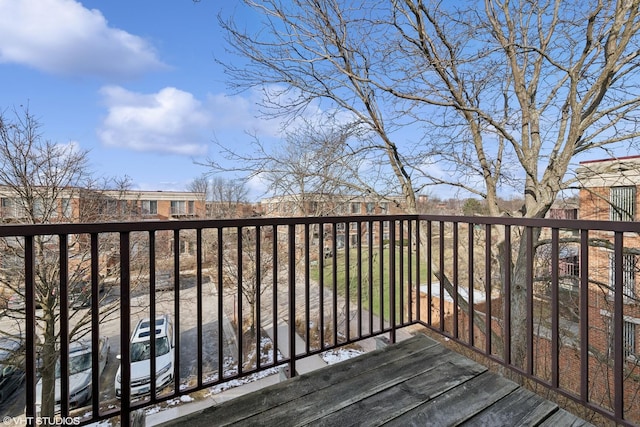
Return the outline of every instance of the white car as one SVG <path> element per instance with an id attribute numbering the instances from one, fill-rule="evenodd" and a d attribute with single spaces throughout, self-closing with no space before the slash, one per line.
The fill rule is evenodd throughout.
<path id="1" fill-rule="evenodd" d="M 130 344 L 131 394 L 132 398 L 150 393 L 151 380 L 150 369 L 151 347 L 151 324 L 150 319 L 143 319 L 137 325 L 132 335 Z M 173 332 L 172 325 L 167 315 L 163 315 L 156 318 L 154 327 L 155 331 L 156 371 L 156 389 L 160 390 L 170 384 L 174 378 L 175 361 Z M 115 392 L 117 398 L 121 398 L 122 381 L 121 374 L 121 366 L 118 367 L 115 380 Z"/>
<path id="2" fill-rule="evenodd" d="M 71 343 L 69 349 L 69 403 L 70 409 L 78 408 L 89 402 L 92 396 L 92 374 L 91 370 L 92 356 L 91 341 L 83 341 Z M 110 344 L 107 337 L 101 337 L 99 340 L 99 376 L 103 372 L 107 362 L 110 349 Z M 61 400 L 60 359 L 56 364 L 55 373 L 56 377 L 55 386 L 55 411 L 59 413 Z M 36 386 L 36 412 L 40 414 L 40 410 L 42 399 L 42 379 L 40 379 Z"/>

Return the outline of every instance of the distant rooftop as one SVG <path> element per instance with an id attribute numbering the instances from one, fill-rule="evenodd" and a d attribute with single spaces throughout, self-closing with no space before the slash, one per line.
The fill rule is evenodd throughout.
<path id="1" fill-rule="evenodd" d="M 640 155 L 616 158 L 602 159 L 581 162 L 575 172 L 582 188 L 625 186 L 635 186 L 640 184 Z"/>

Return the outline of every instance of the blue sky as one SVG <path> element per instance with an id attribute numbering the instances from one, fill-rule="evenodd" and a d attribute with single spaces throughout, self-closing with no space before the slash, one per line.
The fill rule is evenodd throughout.
<path id="1" fill-rule="evenodd" d="M 277 124 L 257 119 L 256 94 L 228 95 L 221 67 L 213 59 L 225 60 L 223 33 L 217 25 L 217 15 L 234 13 L 246 25 L 252 25 L 252 17 L 239 14 L 236 2 L 169 0 L 0 0 L 0 108 L 7 114 L 13 108 L 28 105 L 30 112 L 40 120 L 44 137 L 58 143 L 74 143 L 88 151 L 92 169 L 99 176 L 130 176 L 135 188 L 149 190 L 184 190 L 187 184 L 207 170 L 193 162 L 218 155 L 212 139 L 236 147 L 249 144 L 248 130 L 266 138 L 277 137 Z"/>

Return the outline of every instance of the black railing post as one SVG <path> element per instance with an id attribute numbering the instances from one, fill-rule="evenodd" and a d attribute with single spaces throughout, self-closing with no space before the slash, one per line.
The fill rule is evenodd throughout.
<path id="1" fill-rule="evenodd" d="M 348 220 L 345 224 L 345 257 L 344 261 L 345 277 L 344 303 L 345 305 L 345 331 L 346 341 L 349 342 L 350 340 L 350 283 L 351 279 L 350 274 L 350 227 L 351 224 Z"/>
<path id="2" fill-rule="evenodd" d="M 157 316 L 156 309 L 156 276 L 155 253 L 155 233 L 151 230 L 148 237 L 149 239 L 149 307 L 149 317 L 152 322 L 154 322 Z M 156 339 L 150 339 L 150 369 L 149 369 L 152 379 L 155 375 L 151 374 L 157 372 L 156 357 Z M 154 401 L 157 393 L 157 381 L 151 379 L 150 384 L 150 392 L 151 400 Z"/>
<path id="3" fill-rule="evenodd" d="M 614 352 L 613 356 L 614 372 L 613 390 L 614 394 L 614 414 L 617 419 L 623 419 L 624 413 L 623 404 L 624 406 L 624 364 L 625 354 L 623 338 L 624 298 L 624 273 L 623 268 L 624 264 L 623 259 L 624 254 L 623 249 L 623 232 L 615 232 L 614 237 L 614 259 L 615 269 L 614 294 L 613 329 Z"/>
<path id="4" fill-rule="evenodd" d="M 304 284 L 304 292 L 305 308 L 304 312 L 305 324 L 305 352 L 310 353 L 310 324 L 311 320 L 310 299 L 310 232 L 309 224 L 304 224 L 304 257 L 305 261 Z M 320 245 L 322 255 L 319 257 L 324 257 L 324 251 L 321 244 Z"/>
<path id="5" fill-rule="evenodd" d="M 130 318 L 131 314 L 130 305 L 131 300 L 130 287 L 130 236 L 129 232 L 120 232 L 120 284 L 121 288 L 120 309 L 120 336 L 121 358 L 121 427 L 129 427 L 131 423 L 131 358 L 129 345 L 130 331 Z"/>
<path id="6" fill-rule="evenodd" d="M 91 272 L 91 328 L 92 336 L 91 341 L 92 349 L 99 348 L 100 329 L 99 316 L 100 292 L 99 293 L 100 285 L 100 270 L 98 244 L 98 233 L 90 233 L 90 246 L 91 260 L 90 264 Z M 95 417 L 99 415 L 100 409 L 100 400 L 97 398 L 100 394 L 99 368 L 98 370 L 99 360 L 99 351 L 92 351 L 92 365 L 93 369 L 92 374 L 92 416 Z"/>
<path id="7" fill-rule="evenodd" d="M 60 363 L 60 412 L 63 417 L 67 417 L 69 413 L 69 313 L 69 296 L 68 287 L 69 283 L 68 270 L 68 257 L 67 234 L 58 234 L 59 244 L 59 296 L 60 318 L 60 330 L 59 334 L 60 344 L 60 353 L 59 357 Z M 91 352 L 95 352 L 94 348 Z"/>
<path id="8" fill-rule="evenodd" d="M 296 376 L 296 327 L 295 308 L 296 304 L 295 297 L 296 276 L 295 271 L 296 266 L 295 253 L 295 224 L 290 224 L 288 227 L 288 276 L 289 296 L 288 314 L 289 320 L 289 337 L 289 373 L 291 378 Z"/>
<path id="9" fill-rule="evenodd" d="M 467 285 L 469 290 L 468 295 L 468 324 L 469 332 L 468 337 L 470 347 L 475 347 L 474 323 L 475 313 L 475 303 L 474 299 L 475 295 L 474 284 L 475 277 L 474 272 L 474 224 L 470 223 L 468 225 L 468 281 Z"/>
<path id="10" fill-rule="evenodd" d="M 217 362 L 218 381 L 224 381 L 224 361 L 222 355 L 224 354 L 222 350 L 224 347 L 225 340 L 224 325 L 225 320 L 223 294 L 224 290 L 223 281 L 224 281 L 223 268 L 224 253 L 223 238 L 223 229 L 220 225 L 217 229 L 217 264 L 216 268 L 217 286 L 217 321 L 218 329 L 217 333 L 218 339 L 218 353 Z M 227 337 L 227 339 L 231 339 L 231 337 Z"/>
<path id="11" fill-rule="evenodd" d="M 197 379 L 197 389 L 202 387 L 204 373 L 203 370 L 203 348 L 204 344 L 203 339 L 203 277 L 202 273 L 203 265 L 203 252 L 202 248 L 203 240 L 202 233 L 203 231 L 201 227 L 196 230 L 196 315 L 197 321 L 196 325 L 197 333 L 197 370 L 198 374 Z"/>
<path id="12" fill-rule="evenodd" d="M 180 281 L 181 283 L 180 273 L 181 269 L 180 264 L 180 229 L 176 229 L 174 232 L 174 311 L 174 318 L 173 337 L 175 348 L 174 354 L 173 375 L 174 391 L 180 391 L 180 351 L 181 347 L 180 343 L 181 339 L 180 292 Z M 153 382 L 155 380 L 156 376 L 154 371 L 151 376 Z M 152 325 L 155 324 L 155 318 L 151 319 Z"/>
<path id="13" fill-rule="evenodd" d="M 559 232 L 558 228 L 552 228 L 552 235 L 551 262 L 551 331 L 551 380 L 553 387 L 557 388 L 560 382 L 559 375 L 559 353 L 560 349 L 559 334 L 559 272 L 558 264 L 559 256 Z"/>
<path id="14" fill-rule="evenodd" d="M 390 339 L 391 343 L 396 343 L 396 326 L 397 322 L 396 315 L 396 273 L 395 269 L 396 263 L 396 225 L 395 221 L 390 221 L 389 224 L 390 235 L 389 250 L 389 295 L 390 317 Z"/>
<path id="15" fill-rule="evenodd" d="M 332 338 L 332 346 L 336 346 L 338 343 L 338 306 L 337 283 L 338 279 L 337 260 L 337 223 L 332 223 L 333 247 L 333 251 L 332 276 Z M 343 241 L 345 247 L 348 246 L 346 241 Z M 343 240 L 344 238 L 346 237 L 343 233 Z M 346 229 L 346 224 L 344 224 Z"/>
<path id="16" fill-rule="evenodd" d="M 428 220 L 427 223 L 427 242 L 425 243 L 427 247 L 427 299 L 426 303 L 427 313 L 427 323 L 430 327 L 433 323 L 432 295 L 432 287 L 433 283 L 432 279 L 433 273 L 433 269 L 432 265 L 433 259 L 432 236 L 433 231 L 432 228 L 432 221 Z"/>
<path id="17" fill-rule="evenodd" d="M 580 318 L 580 356 L 581 364 L 580 387 L 580 396 L 583 402 L 588 402 L 589 398 L 589 267 L 589 231 L 582 229 L 580 233 L 580 286 L 579 290 L 580 306 L 579 316 Z"/>
<path id="18" fill-rule="evenodd" d="M 422 263 L 421 256 L 421 247 L 422 241 L 420 233 L 420 221 L 416 220 L 415 232 L 416 260 L 415 264 L 416 266 L 416 308 L 415 321 L 421 321 L 421 267 Z"/>
<path id="19" fill-rule="evenodd" d="M 255 264 L 254 268 L 255 272 L 255 283 L 256 287 L 255 292 L 255 302 L 252 308 L 252 323 L 255 322 L 254 326 L 257 339 L 256 338 L 257 354 L 261 355 L 261 334 L 262 328 L 260 311 L 261 303 L 262 284 L 261 263 L 261 243 L 262 235 L 260 226 L 255 226 L 255 237 L 256 241 L 255 250 Z M 259 355 L 256 359 L 256 368 L 259 370 L 261 366 L 261 358 Z"/>
<path id="20" fill-rule="evenodd" d="M 25 276 L 25 308 L 26 338 L 25 342 L 26 348 L 25 363 L 26 379 L 26 405 L 25 412 L 27 424 L 31 426 L 35 425 L 36 419 L 35 403 L 36 401 L 36 384 L 37 380 L 36 369 L 36 335 L 35 312 L 35 274 L 34 269 L 35 261 L 34 236 L 25 236 L 25 256 L 24 260 Z"/>
<path id="21" fill-rule="evenodd" d="M 486 224 L 485 227 L 485 304 L 485 355 L 492 355 L 492 276 L 491 278 L 492 273 L 491 264 L 492 258 L 491 256 L 492 252 L 491 248 L 492 234 L 491 224 Z"/>
<path id="22" fill-rule="evenodd" d="M 438 265 L 440 281 L 439 282 L 439 328 L 441 332 L 445 332 L 446 328 L 444 315 L 445 313 L 445 293 L 444 280 L 446 280 L 445 269 L 445 232 L 444 234 L 445 225 L 445 221 L 439 221 L 439 261 Z"/>
<path id="23" fill-rule="evenodd" d="M 503 353 L 504 362 L 511 365 L 511 336 L 512 332 L 511 313 L 511 303 L 512 291 L 511 287 L 512 283 L 512 262 L 511 227 L 507 224 L 505 227 L 505 241 L 504 292 L 504 315 L 504 325 L 505 323 L 503 342 L 504 342 Z"/>
<path id="24" fill-rule="evenodd" d="M 453 265 L 453 293 L 452 297 L 453 301 L 453 328 L 452 333 L 455 338 L 459 338 L 459 320 L 458 316 L 459 306 L 459 300 L 458 296 L 459 292 L 459 230 L 459 222 L 452 222 L 453 231 L 453 245 L 452 249 L 453 253 L 452 261 Z"/>
<path id="25" fill-rule="evenodd" d="M 236 227 L 237 239 L 237 267 L 236 272 L 237 276 L 237 296 L 236 294 L 237 302 L 237 339 L 238 345 L 237 364 L 238 374 L 242 375 L 243 371 L 243 317 L 244 319 L 243 310 L 243 244 L 242 227 Z M 277 323 L 274 327 L 277 329 Z"/>
<path id="26" fill-rule="evenodd" d="M 533 307 L 534 303 L 533 298 L 533 276 L 534 272 L 533 267 L 534 260 L 533 229 L 532 227 L 526 227 L 525 233 L 526 243 L 526 272 L 527 276 L 526 289 L 527 293 L 526 297 L 527 311 L 526 321 L 527 341 L 527 352 L 526 357 L 527 363 L 526 370 L 528 375 L 533 375 L 534 371 L 534 332 Z"/>

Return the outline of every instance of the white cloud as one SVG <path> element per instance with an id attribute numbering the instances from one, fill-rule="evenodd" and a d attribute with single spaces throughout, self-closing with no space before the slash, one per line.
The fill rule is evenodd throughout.
<path id="1" fill-rule="evenodd" d="M 100 89 L 109 110 L 98 133 L 101 142 L 108 146 L 124 147 L 137 151 L 160 152 L 184 155 L 203 155 L 206 151 L 208 134 L 211 134 L 212 116 L 192 94 L 170 87 L 165 88 L 154 94 L 142 94 L 128 91 L 118 86 L 110 86 Z"/>
<path id="2" fill-rule="evenodd" d="M 137 76 L 147 71 L 165 67 L 150 44 L 143 39 L 119 29 L 110 27 L 100 11 L 87 9 L 75 0 L 0 0 L 0 63 L 16 63 L 32 67 L 46 72 L 63 75 L 90 75 L 108 78 Z"/>
<path id="3" fill-rule="evenodd" d="M 277 120 L 269 120 L 261 116 L 258 107 L 260 99 L 258 93 L 254 91 L 248 91 L 249 97 L 235 96 L 229 96 L 222 94 L 215 94 L 209 95 L 207 102 L 208 108 L 215 112 L 214 117 L 214 121 L 217 129 L 222 130 L 238 130 L 242 132 L 254 133 L 258 135 L 270 137 L 276 137 L 280 135 L 281 123 Z"/>
<path id="4" fill-rule="evenodd" d="M 100 90 L 108 111 L 97 134 L 105 146 L 123 147 L 142 152 L 155 152 L 194 156 L 205 154 L 211 140 L 220 135 L 230 143 L 236 144 L 252 139 L 246 133 L 252 133 L 261 138 L 278 137 L 280 125 L 276 120 L 258 119 L 255 98 L 220 94 L 209 94 L 204 101 L 198 100 L 193 94 L 173 87 L 166 87 L 155 93 L 146 94 L 129 91 L 119 86 L 105 86 Z"/>

